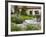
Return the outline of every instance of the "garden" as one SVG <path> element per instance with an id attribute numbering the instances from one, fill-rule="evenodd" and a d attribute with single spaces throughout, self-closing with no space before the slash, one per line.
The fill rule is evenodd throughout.
<path id="1" fill-rule="evenodd" d="M 11 31 L 26 31 L 33 30 L 37 30 L 41 29 L 41 28 L 40 24 L 30 24 L 30 23 L 26 25 L 22 24 L 25 20 L 33 20 L 35 17 L 37 21 L 38 18 L 40 18 L 40 15 L 33 15 L 35 16 L 31 15 L 27 15 L 26 13 L 26 9 L 27 10 L 25 6 L 23 7 L 21 12 L 20 12 L 18 7 L 16 5 L 14 9 L 15 10 L 14 14 L 12 11 L 11 14 Z"/>

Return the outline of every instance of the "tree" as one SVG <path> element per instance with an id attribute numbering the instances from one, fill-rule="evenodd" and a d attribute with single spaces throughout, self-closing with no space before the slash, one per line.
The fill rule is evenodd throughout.
<path id="1" fill-rule="evenodd" d="M 28 15 L 26 13 L 27 7 L 25 6 L 22 7 L 21 15 Z"/>
<path id="2" fill-rule="evenodd" d="M 20 13 L 18 6 L 14 6 L 14 15 L 15 13 L 18 17 L 19 15 L 19 11 Z"/>

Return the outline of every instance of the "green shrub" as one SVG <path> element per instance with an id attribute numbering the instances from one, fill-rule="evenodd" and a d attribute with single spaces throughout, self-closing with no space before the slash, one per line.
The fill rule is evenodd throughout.
<path id="1" fill-rule="evenodd" d="M 19 16 L 11 16 L 11 22 L 18 24 L 20 24 L 25 20 L 29 20 L 34 18 L 38 18 L 37 19 L 41 16 L 39 15 L 32 16 L 34 15 L 32 15 L 28 16 L 23 15 Z"/>
<path id="2" fill-rule="evenodd" d="M 41 26 L 39 25 L 30 24 L 25 27 L 27 28 L 22 29 L 24 28 L 20 28 L 22 27 L 17 25 L 19 24 L 11 23 L 11 31 L 21 31 L 25 30 L 23 31 L 34 30 L 40 30 L 41 28 Z"/>
<path id="3" fill-rule="evenodd" d="M 16 18 L 15 22 L 16 20 L 16 24 L 21 24 L 23 21 L 24 20 L 20 18 Z"/>
<path id="4" fill-rule="evenodd" d="M 31 24 L 29 26 L 28 24 L 26 30 L 37 30 L 41 29 L 40 26 Z"/>
<path id="5" fill-rule="evenodd" d="M 11 22 L 18 24 L 20 24 L 25 20 L 19 17 L 15 16 L 12 17 L 11 15 Z"/>
<path id="6" fill-rule="evenodd" d="M 18 25 L 16 24 L 11 23 L 11 31 L 21 31 L 22 30 L 20 26 L 16 26 Z"/>
<path id="7" fill-rule="evenodd" d="M 16 21 L 15 16 L 11 16 L 11 22 L 15 23 L 16 22 L 15 19 Z"/>
<path id="8" fill-rule="evenodd" d="M 32 30 L 33 28 L 33 26 L 31 25 L 27 25 L 27 29 L 25 30 Z"/>

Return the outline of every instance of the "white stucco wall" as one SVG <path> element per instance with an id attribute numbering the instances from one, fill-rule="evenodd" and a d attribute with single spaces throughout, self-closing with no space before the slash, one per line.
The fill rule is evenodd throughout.
<path id="1" fill-rule="evenodd" d="M 32 11 L 32 15 L 35 15 L 35 11 L 39 11 L 39 16 L 41 13 L 41 9 L 29 9 L 26 11 L 28 15 L 30 15 L 30 11 Z"/>

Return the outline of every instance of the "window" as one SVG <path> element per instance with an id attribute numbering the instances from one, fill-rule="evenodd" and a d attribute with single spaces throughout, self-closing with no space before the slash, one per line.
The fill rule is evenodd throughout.
<path id="1" fill-rule="evenodd" d="M 30 11 L 31 16 L 32 15 L 32 11 Z"/>
<path id="2" fill-rule="evenodd" d="M 39 11 L 35 11 L 35 14 L 39 14 Z"/>

